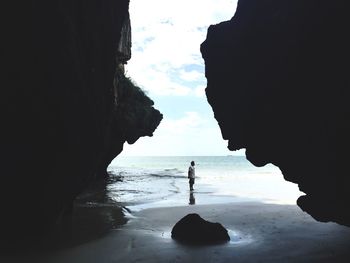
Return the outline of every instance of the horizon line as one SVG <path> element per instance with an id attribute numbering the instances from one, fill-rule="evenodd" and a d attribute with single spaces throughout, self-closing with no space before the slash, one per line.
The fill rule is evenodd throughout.
<path id="1" fill-rule="evenodd" d="M 246 157 L 246 155 L 244 154 L 228 154 L 224 155 L 119 155 L 114 158 L 123 157 L 224 157 L 228 156 L 241 157 Z"/>

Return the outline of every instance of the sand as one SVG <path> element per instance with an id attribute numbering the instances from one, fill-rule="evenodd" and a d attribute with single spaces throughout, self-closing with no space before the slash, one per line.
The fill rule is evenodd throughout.
<path id="1" fill-rule="evenodd" d="M 126 224 L 112 230 L 108 234 L 77 246 L 58 251 L 43 260 L 43 262 L 66 263 L 72 262 L 76 263 L 105 262 L 309 262 L 350 262 L 350 228 L 331 223 L 321 223 L 316 221 L 297 207 L 293 205 L 284 205 L 266 204 L 255 202 L 243 202 L 239 203 L 199 205 L 191 205 L 176 207 L 151 208 L 135 212 Z M 227 244 L 208 246 L 191 246 L 183 245 L 171 239 L 171 230 L 175 223 L 189 213 L 197 213 L 207 220 L 223 224 L 229 231 L 231 241 Z"/>

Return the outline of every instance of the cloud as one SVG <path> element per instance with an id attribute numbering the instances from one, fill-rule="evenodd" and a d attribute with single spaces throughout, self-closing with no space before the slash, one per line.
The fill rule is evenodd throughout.
<path id="1" fill-rule="evenodd" d="M 225 0 L 131 0 L 129 8 L 132 26 L 132 57 L 126 68 L 127 74 L 157 102 L 161 101 L 163 96 L 172 96 L 163 101 L 171 100 L 171 104 L 161 103 L 156 106 L 160 111 L 169 113 L 164 114 L 164 118 L 152 137 L 141 137 L 133 146 L 125 143 L 122 155 L 221 155 L 230 154 L 227 148 L 227 142 L 223 140 L 217 123 L 205 98 L 205 92 L 206 80 L 204 74 L 204 64 L 200 52 L 200 44 L 205 40 L 208 26 L 232 18 L 236 8 L 236 1 Z M 183 109 L 188 109 L 187 105 L 193 106 L 190 112 Z"/>
<path id="2" fill-rule="evenodd" d="M 202 79 L 203 77 L 203 73 L 199 72 L 196 70 L 186 71 L 182 69 L 181 71 L 180 69 L 180 78 L 186 81 L 197 81 Z"/>
<path id="3" fill-rule="evenodd" d="M 203 86 L 197 86 L 194 91 L 195 96 L 200 97 L 205 97 L 206 93 L 205 95 L 205 88 L 207 87 Z"/>
<path id="4" fill-rule="evenodd" d="M 175 119 L 165 118 L 155 132 L 153 137 L 142 137 L 133 145 L 124 144 L 124 149 L 121 155 L 126 156 L 142 156 L 146 155 L 151 156 L 179 156 L 220 155 L 232 154 L 239 155 L 243 155 L 243 151 L 235 152 L 230 152 L 227 148 L 227 141 L 222 140 L 221 134 L 217 124 L 214 118 L 208 118 L 199 114 L 196 112 L 186 112 L 184 116 Z"/>
<path id="5" fill-rule="evenodd" d="M 203 61 L 199 49 L 201 43 L 205 40 L 207 28 L 210 24 L 216 23 L 229 19 L 233 16 L 236 5 L 236 1 L 224 0 L 179 0 L 175 1 L 171 0 L 134 0 L 130 2 L 130 11 L 132 27 L 132 39 L 133 43 L 132 52 L 132 58 L 128 64 L 127 69 L 130 76 L 144 89 L 148 91 L 150 95 L 171 96 L 179 96 L 196 95 L 196 92 L 189 92 L 193 88 L 191 82 L 201 81 L 205 82 Z M 189 71 L 185 71 L 184 68 L 190 65 L 196 65 L 197 69 Z M 186 80 L 186 85 L 182 82 Z"/>
<path id="6" fill-rule="evenodd" d="M 148 69 L 144 69 L 140 68 L 145 74 L 136 74 L 137 77 L 128 70 L 126 74 L 133 79 L 138 86 L 142 87 L 145 91 L 150 92 L 152 98 L 152 95 L 169 96 L 183 96 L 187 95 L 191 93 L 191 89 L 190 88 L 180 84 L 172 81 L 170 77 L 166 76 L 166 74 L 161 72 L 157 70 Z"/>
<path id="7" fill-rule="evenodd" d="M 168 136 L 169 134 L 182 135 L 183 135 L 189 132 L 189 130 L 197 129 L 206 121 L 196 112 L 186 112 L 184 117 L 183 117 L 179 119 L 165 119 L 161 124 L 158 129 L 162 132 Z"/>

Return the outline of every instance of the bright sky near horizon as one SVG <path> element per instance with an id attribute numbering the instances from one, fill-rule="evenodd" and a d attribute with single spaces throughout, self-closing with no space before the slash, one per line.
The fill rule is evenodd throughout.
<path id="1" fill-rule="evenodd" d="M 126 67 L 127 75 L 133 79 L 136 84 L 142 88 L 155 103 L 155 107 L 163 113 L 163 120 L 152 137 L 142 137 L 133 145 L 124 144 L 122 155 L 127 156 L 133 155 L 140 156 L 174 156 L 223 155 L 232 154 L 243 155 L 243 151 L 231 152 L 227 149 L 227 141 L 223 141 L 218 124 L 214 118 L 212 110 L 206 99 L 204 90 L 206 86 L 206 79 L 204 73 L 204 63 L 200 51 L 200 44 L 205 40 L 208 26 L 214 24 L 231 19 L 236 9 L 237 0 L 131 0 L 129 9 L 132 29 L 132 57 Z"/>

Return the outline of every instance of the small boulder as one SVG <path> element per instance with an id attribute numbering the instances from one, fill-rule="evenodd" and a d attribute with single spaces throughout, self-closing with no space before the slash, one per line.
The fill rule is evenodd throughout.
<path id="1" fill-rule="evenodd" d="M 190 244 L 194 244 L 201 245 L 223 243 L 229 241 L 230 239 L 228 232 L 220 223 L 214 223 L 207 221 L 202 218 L 197 214 L 193 213 L 194 214 L 189 214 L 184 217 L 176 223 L 172 230 L 172 238 L 180 242 Z"/>

